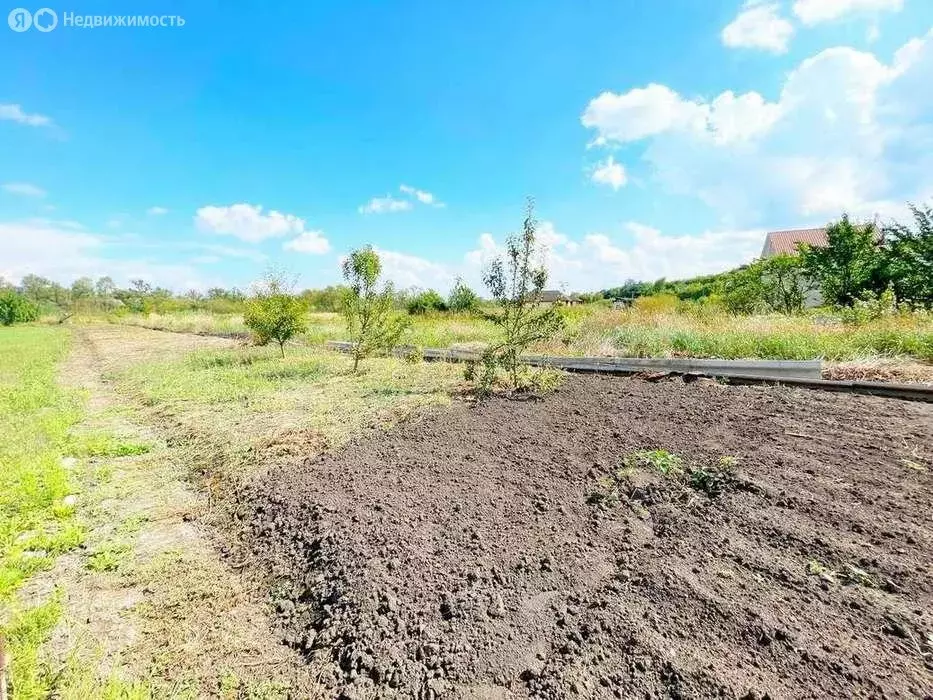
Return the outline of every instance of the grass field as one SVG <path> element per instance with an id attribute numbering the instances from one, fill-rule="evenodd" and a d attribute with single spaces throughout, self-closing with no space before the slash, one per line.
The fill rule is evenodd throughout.
<path id="1" fill-rule="evenodd" d="M 820 359 L 838 361 L 899 357 L 933 363 L 933 313 L 901 313 L 851 325 L 832 313 L 813 312 L 799 316 L 765 315 L 735 316 L 714 309 L 655 307 L 648 303 L 630 309 L 612 310 L 598 304 L 564 309 L 566 328 L 558 337 L 533 349 L 553 354 L 606 356 L 794 359 Z M 445 313 L 413 317 L 401 343 L 424 347 L 446 347 L 451 345 L 488 343 L 498 337 L 494 325 L 474 315 Z M 188 312 L 166 315 L 130 315 L 119 318 L 117 322 L 159 329 L 196 333 L 249 335 L 241 316 Z M 325 341 L 345 339 L 344 323 L 340 314 L 312 313 L 304 342 L 314 345 Z"/>
<path id="2" fill-rule="evenodd" d="M 12 678 L 18 697 L 40 697 L 47 684 L 37 660 L 37 648 L 57 622 L 60 606 L 56 595 L 36 606 L 23 608 L 16 601 L 16 591 L 37 571 L 50 568 L 58 555 L 79 545 L 85 533 L 74 517 L 70 478 L 62 459 L 69 446 L 69 430 L 81 416 L 80 396 L 59 387 L 56 381 L 56 369 L 69 347 L 67 330 L 38 327 L 20 327 L 0 330 L 0 607 L 0 632 L 7 638 L 13 659 Z"/>
<path id="3" fill-rule="evenodd" d="M 291 347 L 283 360 L 272 347 L 197 351 L 185 357 L 134 363 L 118 375 L 120 389 L 131 398 L 157 408 L 187 426 L 196 438 L 224 445 L 227 450 L 244 452 L 258 448 L 265 451 L 288 451 L 290 443 L 299 443 L 304 450 L 312 448 L 311 440 L 317 441 L 317 449 L 341 444 L 363 429 L 391 424 L 426 406 L 449 403 L 450 394 L 461 380 L 461 367 L 443 363 L 410 363 L 394 358 L 373 358 L 363 362 L 363 372 L 351 374 L 349 358 L 311 346 Z"/>

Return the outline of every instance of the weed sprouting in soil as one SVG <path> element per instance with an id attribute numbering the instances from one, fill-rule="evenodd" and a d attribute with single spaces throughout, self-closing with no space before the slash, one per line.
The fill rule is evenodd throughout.
<path id="1" fill-rule="evenodd" d="M 710 466 L 700 466 L 689 470 L 688 479 L 689 485 L 696 490 L 704 493 L 709 497 L 714 498 L 735 487 L 736 483 L 736 468 L 737 460 L 733 457 L 721 457 L 717 464 Z"/>
<path id="2" fill-rule="evenodd" d="M 624 462 L 626 467 L 630 469 L 637 468 L 650 468 L 663 476 L 678 477 L 684 473 L 684 462 L 682 458 L 663 449 L 638 452 L 627 457 Z"/>
<path id="3" fill-rule="evenodd" d="M 619 503 L 623 494 L 632 505 L 651 505 L 664 501 L 691 501 L 690 491 L 699 491 L 713 500 L 738 487 L 740 483 L 736 473 L 737 459 L 730 456 L 721 457 L 715 464 L 690 465 L 680 456 L 663 449 L 633 452 L 622 460 L 622 466 L 611 475 L 599 477 L 596 481 L 596 487 L 587 493 L 586 502 L 605 508 L 611 508 Z M 654 477 L 645 482 L 637 477 L 641 472 Z"/>
<path id="4" fill-rule="evenodd" d="M 875 577 L 862 568 L 847 562 L 836 570 L 816 559 L 810 559 L 807 564 L 807 573 L 819 577 L 822 581 L 832 584 L 839 583 L 843 585 L 853 585 L 868 588 L 879 588 L 879 583 Z"/>

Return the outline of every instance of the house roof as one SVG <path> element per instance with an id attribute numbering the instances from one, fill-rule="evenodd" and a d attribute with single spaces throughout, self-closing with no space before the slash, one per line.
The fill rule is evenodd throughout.
<path id="1" fill-rule="evenodd" d="M 826 228 L 811 228 L 768 232 L 762 251 L 762 258 L 782 254 L 796 254 L 798 244 L 806 244 L 817 247 L 827 246 Z"/>
<path id="2" fill-rule="evenodd" d="M 564 295 L 561 291 L 557 290 L 545 290 L 540 293 L 539 300 L 543 302 L 552 302 L 561 301 L 565 299 Z"/>

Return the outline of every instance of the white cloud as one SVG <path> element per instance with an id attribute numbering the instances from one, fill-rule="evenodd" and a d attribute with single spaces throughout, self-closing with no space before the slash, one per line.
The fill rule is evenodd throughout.
<path id="1" fill-rule="evenodd" d="M 52 119 L 44 115 L 26 113 L 19 104 L 0 104 L 0 120 L 6 120 L 11 121 L 28 126 L 39 127 L 54 126 Z"/>
<path id="2" fill-rule="evenodd" d="M 375 197 L 365 204 L 359 207 L 359 212 L 363 214 L 374 214 L 395 213 L 405 211 L 412 209 L 412 203 L 408 200 L 397 199 L 389 195 L 382 197 Z"/>
<path id="3" fill-rule="evenodd" d="M 850 14 L 863 12 L 900 11 L 903 7 L 903 0 L 796 0 L 793 6 L 793 13 L 806 25 L 812 25 L 839 19 Z"/>
<path id="4" fill-rule="evenodd" d="M 481 234 L 478 240 L 478 248 L 470 251 L 465 255 L 465 262 L 470 266 L 476 268 L 480 268 L 488 264 L 495 258 L 503 254 L 504 250 L 501 246 L 499 246 L 491 233 L 486 232 Z"/>
<path id="5" fill-rule="evenodd" d="M 250 243 L 256 243 L 272 238 L 303 234 L 305 230 L 305 221 L 295 215 L 281 213 L 274 210 L 264 213 L 262 205 L 253 205 L 245 203 L 240 203 L 227 206 L 206 206 L 196 210 L 195 223 L 200 230 L 221 235 L 229 235 Z"/>
<path id="6" fill-rule="evenodd" d="M 700 103 L 683 100 L 674 90 L 662 85 L 652 84 L 644 88 L 638 88 L 621 95 L 610 92 L 604 92 L 589 103 L 581 119 L 584 127 L 597 129 L 603 141 L 632 142 L 671 130 L 688 129 L 702 129 L 706 123 L 708 107 Z"/>
<path id="7" fill-rule="evenodd" d="M 652 84 L 645 88 L 637 88 L 623 94 L 604 92 L 589 103 L 581 119 L 583 125 L 598 131 L 597 144 L 622 143 L 633 142 L 671 132 L 691 134 L 722 143 L 746 140 L 768 131 L 778 117 L 778 106 L 766 101 L 759 93 L 751 92 L 736 96 L 730 91 L 723 93 L 711 103 L 685 99 L 667 86 Z"/>
<path id="8" fill-rule="evenodd" d="M 302 253 L 318 255 L 327 253 L 331 247 L 329 242 L 324 236 L 322 231 L 305 231 L 296 238 L 286 242 L 283 245 L 283 249 Z"/>
<path id="9" fill-rule="evenodd" d="M 538 231 L 538 241 L 548 249 L 543 260 L 549 271 L 548 288 L 564 288 L 575 291 L 591 291 L 617 286 L 627 279 L 654 280 L 659 278 L 678 279 L 727 270 L 750 261 L 760 254 L 765 235 L 764 230 L 726 231 L 709 231 L 694 235 L 665 235 L 654 227 L 630 221 L 615 235 L 591 233 L 575 239 L 556 231 L 550 222 L 542 222 Z M 502 254 L 503 246 L 488 232 L 479 237 L 477 248 L 466 254 L 460 275 L 478 288 L 481 284 L 480 273 L 493 258 Z"/>
<path id="10" fill-rule="evenodd" d="M 404 253 L 374 248 L 382 263 L 382 273 L 385 279 L 392 282 L 399 288 L 413 287 L 432 288 L 446 290 L 451 286 L 454 275 L 451 269 L 442 264 L 430 261 L 424 258 Z"/>
<path id="11" fill-rule="evenodd" d="M 382 197 L 375 197 L 365 204 L 359 207 L 358 211 L 363 214 L 378 214 L 395 213 L 412 210 L 414 202 L 438 208 L 446 206 L 443 202 L 439 201 L 433 193 L 404 184 L 399 186 L 399 191 L 408 197 L 406 199 L 396 198 L 389 194 Z"/>
<path id="12" fill-rule="evenodd" d="M 401 192 L 417 199 L 420 203 L 436 207 L 445 207 L 444 203 L 439 201 L 434 194 L 403 184 L 398 188 Z"/>
<path id="13" fill-rule="evenodd" d="M 146 213 L 151 216 L 159 216 L 167 214 L 169 211 L 168 209 L 160 206 L 154 206 L 147 209 Z"/>
<path id="14" fill-rule="evenodd" d="M 721 38 L 724 45 L 734 48 L 749 48 L 760 49 L 776 53 L 785 53 L 788 49 L 788 43 L 794 32 L 794 28 L 790 21 L 780 15 L 780 4 L 772 2 L 761 3 L 756 0 L 752 0 L 745 4 L 739 15 L 722 30 Z"/>
<path id="15" fill-rule="evenodd" d="M 217 279 L 206 280 L 200 271 L 190 265 L 157 263 L 146 260 L 112 258 L 107 256 L 108 239 L 98 234 L 76 230 L 75 222 L 61 222 L 35 219 L 26 221 L 0 222 L 0 276 L 17 283 L 27 274 L 37 274 L 66 284 L 81 276 L 98 277 L 107 275 L 112 277 L 118 285 L 126 286 L 131 278 L 142 278 L 157 284 L 179 290 L 194 288 L 203 289 L 223 282 Z"/>
<path id="16" fill-rule="evenodd" d="M 615 161 L 611 155 L 603 162 L 598 163 L 591 176 L 592 182 L 609 186 L 617 190 L 626 184 L 627 180 L 627 176 L 624 167 Z"/>
<path id="17" fill-rule="evenodd" d="M 927 84 L 933 69 L 933 32 L 905 44 L 888 63 L 870 53 L 847 47 L 829 48 L 805 60 L 788 74 L 777 101 L 770 102 L 754 91 L 739 95 L 727 90 L 711 101 L 687 100 L 662 85 L 618 95 L 606 92 L 589 103 L 582 120 L 608 144 L 644 140 L 643 158 L 655 182 L 664 192 L 699 198 L 715 211 L 726 228 L 753 228 L 763 223 L 785 226 L 823 223 L 847 210 L 858 217 L 897 211 L 904 200 L 923 201 L 933 190 L 933 102 Z M 645 114 L 661 115 L 652 122 Z"/>
<path id="18" fill-rule="evenodd" d="M 46 196 L 47 192 L 38 186 L 28 183 L 6 183 L 1 186 L 4 191 L 8 193 L 23 196 L 41 198 Z"/>

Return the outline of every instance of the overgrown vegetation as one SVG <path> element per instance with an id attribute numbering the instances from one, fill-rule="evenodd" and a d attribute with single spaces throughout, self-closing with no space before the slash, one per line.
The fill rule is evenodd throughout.
<path id="1" fill-rule="evenodd" d="M 391 283 L 386 283 L 380 288 L 381 261 L 374 250 L 368 246 L 352 252 L 343 262 L 343 275 L 349 287 L 344 310 L 349 338 L 352 344 L 353 372 L 357 371 L 361 360 L 377 352 L 389 350 L 396 345 L 407 325 L 407 320 L 393 310 L 393 289 Z"/>

